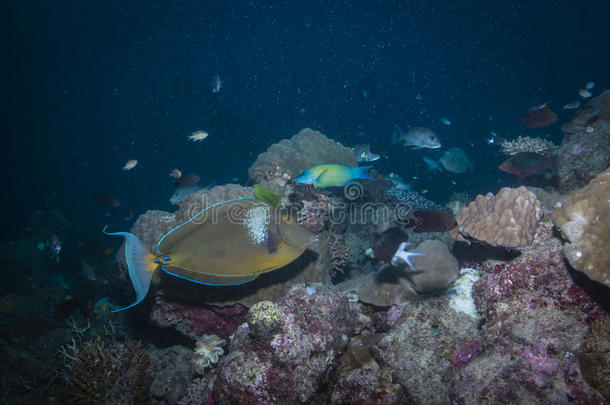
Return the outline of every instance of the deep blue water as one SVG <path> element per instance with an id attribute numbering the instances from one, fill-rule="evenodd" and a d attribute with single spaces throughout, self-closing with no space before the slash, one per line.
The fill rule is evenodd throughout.
<path id="1" fill-rule="evenodd" d="M 610 12 L 609 1 L 405 1 L 268 3 L 169 1 L 69 1 L 8 1 L 2 3 L 3 105 L 3 204 L 6 221 L 2 239 L 13 239 L 29 222 L 33 211 L 46 206 L 58 210 L 74 224 L 102 225 L 109 220 L 91 197 L 92 191 L 110 191 L 123 202 L 112 216 L 122 218 L 131 208 L 137 215 L 147 209 L 169 209 L 168 199 L 173 190 L 167 174 L 174 167 L 201 175 L 203 183 L 225 183 L 237 176 L 244 184 L 250 164 L 270 145 L 309 126 L 349 146 L 366 141 L 387 150 L 389 158 L 376 164 L 381 172 L 394 171 L 409 181 L 415 175 L 414 190 L 429 189 L 428 197 L 443 203 L 452 192 L 466 190 L 474 195 L 517 183 L 515 178 L 496 169 L 503 157 L 485 143 L 490 131 L 513 138 L 520 134 L 546 137 L 558 144 L 562 137 L 559 124 L 532 132 L 519 127 L 516 118 L 534 105 L 549 101 L 564 122 L 571 115 L 557 107 L 578 98 L 576 93 L 587 81 L 595 81 L 597 90 L 608 88 L 609 47 L 607 18 Z M 437 156 L 441 153 L 391 149 L 389 142 L 394 124 L 431 127 L 440 137 L 444 147 L 460 146 L 475 163 L 475 170 L 462 175 L 428 173 L 421 155 Z M 190 143 L 185 137 L 199 128 L 211 133 L 201 144 Z M 216 73 L 224 80 L 220 93 L 211 93 L 209 82 Z M 120 170 L 127 159 L 139 159 L 138 167 L 128 173 Z M 442 125 L 440 117 L 450 118 L 452 126 Z M 361 95 L 364 88 L 371 94 L 366 100 Z"/>

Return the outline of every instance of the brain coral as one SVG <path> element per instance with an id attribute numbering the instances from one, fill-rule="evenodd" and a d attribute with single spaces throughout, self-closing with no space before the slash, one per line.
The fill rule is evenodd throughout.
<path id="1" fill-rule="evenodd" d="M 564 254 L 571 265 L 576 269 L 584 273 L 591 279 L 610 287 L 610 167 L 595 178 L 586 186 L 571 193 L 556 205 L 557 209 L 552 213 L 552 220 L 569 242 L 564 245 Z"/>
<path id="2" fill-rule="evenodd" d="M 511 188 L 502 188 L 495 197 L 491 192 L 485 195 L 479 195 L 467 207 L 463 207 L 456 217 L 458 224 L 450 233 L 455 240 L 469 242 L 466 238 L 470 238 L 485 242 L 496 247 L 507 247 L 512 248 L 528 246 L 532 243 L 538 222 L 542 216 L 541 205 L 534 194 L 522 186 L 515 189 Z"/>
<path id="3" fill-rule="evenodd" d="M 285 170 L 293 175 L 297 175 L 303 171 L 313 166 L 324 163 L 334 163 L 343 164 L 353 167 L 357 167 L 357 160 L 353 151 L 349 148 L 327 137 L 321 133 L 308 128 L 305 128 L 291 138 L 283 140 L 276 144 L 271 145 L 266 152 L 260 154 L 254 163 L 249 169 L 249 177 L 258 182 L 265 179 L 257 178 L 267 171 L 264 168 L 277 165 L 281 161 Z"/>

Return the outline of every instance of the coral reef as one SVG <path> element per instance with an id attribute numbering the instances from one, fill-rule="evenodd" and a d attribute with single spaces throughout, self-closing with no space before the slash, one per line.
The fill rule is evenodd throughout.
<path id="1" fill-rule="evenodd" d="M 219 359 L 224 353 L 222 346 L 226 344 L 225 340 L 215 335 L 203 335 L 196 341 L 194 353 L 191 361 L 197 374 L 202 375 L 204 374 L 206 369 L 213 364 L 217 363 Z"/>
<path id="2" fill-rule="evenodd" d="M 422 256 L 416 256 L 411 259 L 416 271 L 407 273 L 407 278 L 415 290 L 419 293 L 429 293 L 435 290 L 444 289 L 459 276 L 459 272 L 458 261 L 450 252 L 446 245 L 442 242 L 437 240 L 426 240 L 419 244 L 413 251 L 418 253 L 422 253 Z"/>
<path id="3" fill-rule="evenodd" d="M 416 271 L 411 271 L 405 268 L 388 267 L 376 273 L 369 273 L 357 278 L 348 280 L 335 286 L 340 291 L 351 291 L 356 292 L 360 301 L 369 304 L 381 307 L 396 305 L 415 299 L 418 295 L 445 288 L 456 279 L 459 273 L 458 263 L 444 243 L 437 240 L 425 240 L 411 251 L 424 254 L 411 259 Z"/>
<path id="4" fill-rule="evenodd" d="M 481 266 L 482 278 L 475 284 L 473 293 L 477 307 L 484 321 L 478 341 L 480 345 L 476 353 L 466 365 L 459 368 L 454 375 L 453 386 L 453 398 L 455 402 L 476 403 L 483 401 L 491 403 L 529 403 L 533 402 L 552 403 L 567 403 L 572 400 L 581 403 L 600 403 L 601 397 L 583 380 L 577 358 L 580 344 L 591 320 L 606 316 L 584 291 L 574 283 L 564 262 L 560 241 L 554 237 L 552 223 L 542 222 L 537 231 L 533 245 L 525 249 L 519 257 L 508 263 L 488 261 Z"/>
<path id="5" fill-rule="evenodd" d="M 560 241 L 553 236 L 553 225 L 547 221 L 540 223 L 532 245 L 523 249 L 520 256 L 508 263 L 489 260 L 475 270 L 470 268 L 462 273 L 474 287 L 463 291 L 476 306 L 473 316 L 455 306 L 453 289 L 442 295 L 410 302 L 373 315 L 374 322 L 362 324 L 363 332 L 383 333 L 380 339 L 374 337 L 358 339 L 369 350 L 351 349 L 348 366 L 344 367 L 331 391 L 337 402 L 348 403 L 362 391 L 386 398 L 399 398 L 402 403 L 603 403 L 603 398 L 583 379 L 578 356 L 589 322 L 608 317 L 572 279 L 563 259 Z M 589 352 L 600 363 L 603 347 L 607 343 L 607 331 L 595 331 L 596 348 Z M 361 310 L 359 318 L 367 318 L 366 307 L 354 305 Z"/>
<path id="6" fill-rule="evenodd" d="M 552 217 L 554 223 L 568 240 L 564 247 L 565 256 L 574 268 L 584 273 L 591 279 L 610 287 L 610 203 L 609 199 L 610 193 L 610 168 L 595 178 L 585 187 L 573 192 L 556 204 L 557 209 L 553 212 Z"/>
<path id="7" fill-rule="evenodd" d="M 177 345 L 164 348 L 155 348 L 149 347 L 148 352 L 151 360 L 153 381 L 150 388 L 152 399 L 152 404 L 176 404 L 182 398 L 186 396 L 187 388 L 195 376 L 195 372 L 191 362 L 193 351 L 186 347 Z"/>
<path id="8" fill-rule="evenodd" d="M 610 401 L 610 318 L 606 317 L 596 319 L 591 325 L 581 350 L 578 356 L 581 369 L 584 377 L 588 383 L 599 391 L 604 397 L 606 401 Z"/>
<path id="9" fill-rule="evenodd" d="M 330 270 L 333 276 L 339 273 L 343 273 L 347 266 L 353 253 L 351 247 L 345 240 L 342 235 L 331 232 L 329 234 L 329 250 L 331 270 Z"/>
<path id="10" fill-rule="evenodd" d="M 245 321 L 245 317 L 247 313 L 247 309 L 241 305 L 237 304 L 224 307 L 219 307 L 211 305 L 192 305 L 182 302 L 176 302 L 167 297 L 162 294 L 158 294 L 155 298 L 155 302 L 150 313 L 150 319 L 152 323 L 159 327 L 165 328 L 172 327 L 182 334 L 192 339 L 196 340 L 201 336 L 206 334 L 211 335 L 218 335 L 227 340 L 237 327 Z"/>
<path id="11" fill-rule="evenodd" d="M 405 396 L 413 400 L 407 403 L 438 404 L 451 402 L 451 377 L 455 370 L 451 362 L 456 347 L 476 340 L 477 322 L 465 315 L 454 312 L 448 305 L 448 299 L 442 296 L 440 299 L 421 301 L 403 305 L 395 309 L 396 326 L 392 327 L 379 343 L 372 345 L 371 350 L 373 356 L 381 368 L 379 375 L 390 373 L 393 383 L 399 384 L 406 392 Z"/>
<path id="12" fill-rule="evenodd" d="M 61 394 L 59 398 L 62 403 L 79 404 L 114 403 L 148 403 L 150 399 L 150 387 L 152 380 L 150 372 L 150 358 L 138 342 L 121 343 L 116 341 L 108 344 L 99 339 L 94 341 L 88 341 L 78 351 L 72 364 L 67 386 Z"/>
<path id="13" fill-rule="evenodd" d="M 519 136 L 516 140 L 503 142 L 501 145 L 501 152 L 507 155 L 515 155 L 522 152 L 532 152 L 544 155 L 553 151 L 558 147 L 551 142 L 540 138 L 534 138 L 526 136 Z"/>
<path id="14" fill-rule="evenodd" d="M 485 242 L 492 246 L 516 248 L 531 245 L 537 225 L 542 215 L 540 204 L 535 195 L 524 187 L 519 187 L 515 189 L 503 188 L 494 196 L 491 192 L 485 195 L 478 195 L 475 200 L 461 210 L 456 217 L 459 226 L 449 232 L 455 240 L 470 242 L 465 238 L 470 238 Z"/>
<path id="15" fill-rule="evenodd" d="M 276 332 L 281 327 L 285 320 L 283 315 L 273 302 L 269 301 L 261 301 L 252 306 L 248 312 L 247 319 L 247 323 L 250 335 L 254 338 L 264 339 Z"/>
<path id="16" fill-rule="evenodd" d="M 293 174 L 286 166 L 283 160 L 277 156 L 271 156 L 269 159 L 256 166 L 252 166 L 249 172 L 250 177 L 253 182 L 274 191 L 278 191 L 285 187 L 292 178 Z"/>
<path id="17" fill-rule="evenodd" d="M 272 171 L 275 166 L 282 167 L 280 171 L 296 175 L 313 166 L 325 163 L 331 163 L 344 164 L 351 167 L 358 166 L 356 156 L 352 150 L 314 130 L 305 128 L 291 138 L 283 140 L 276 144 L 271 145 L 266 152 L 260 154 L 248 171 L 250 178 L 257 180 L 261 178 L 261 173 Z"/>
<path id="18" fill-rule="evenodd" d="M 285 297 L 276 302 L 277 309 L 284 314 L 285 322 L 277 332 L 265 339 L 252 339 L 249 333 L 236 333 L 231 341 L 229 354 L 221 359 L 215 373 L 217 377 L 213 389 L 213 396 L 216 403 L 256 404 L 261 403 L 307 403 L 312 401 L 316 392 L 325 383 L 325 378 L 331 371 L 335 361 L 347 347 L 348 337 L 352 329 L 347 300 L 330 288 L 320 285 L 301 285 L 294 286 Z"/>
<path id="19" fill-rule="evenodd" d="M 569 122 L 563 125 L 561 129 L 564 133 L 564 138 L 558 151 L 556 164 L 560 189 L 565 192 L 585 186 L 590 180 L 607 168 L 610 163 L 610 91 L 606 90 L 594 98 L 577 112 L 576 116 Z"/>

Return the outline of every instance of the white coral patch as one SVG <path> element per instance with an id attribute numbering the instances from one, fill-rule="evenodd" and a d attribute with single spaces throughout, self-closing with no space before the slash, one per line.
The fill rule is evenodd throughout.
<path id="1" fill-rule="evenodd" d="M 477 310 L 472 294 L 473 285 L 479 280 L 480 274 L 477 270 L 470 268 L 461 269 L 459 278 L 455 281 L 454 286 L 446 291 L 446 293 L 450 298 L 450 306 L 457 312 L 463 313 L 474 319 L 478 319 L 480 316 Z"/>

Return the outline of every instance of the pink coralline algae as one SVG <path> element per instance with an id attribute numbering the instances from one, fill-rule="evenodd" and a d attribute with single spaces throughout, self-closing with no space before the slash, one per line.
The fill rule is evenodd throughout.
<path id="1" fill-rule="evenodd" d="M 287 295 L 275 303 L 278 310 L 283 314 L 285 321 L 279 330 L 272 335 L 263 339 L 255 338 L 243 333 L 234 336 L 230 346 L 229 354 L 222 358 L 216 371 L 217 378 L 214 384 L 213 393 L 215 402 L 219 404 L 231 403 L 248 404 L 279 403 L 308 403 L 323 383 L 321 376 L 328 375 L 336 358 L 345 350 L 352 325 L 350 320 L 348 302 L 344 297 L 327 287 L 317 284 L 308 286 L 300 285 L 293 287 Z"/>
<path id="2" fill-rule="evenodd" d="M 480 343 L 476 341 L 473 341 L 457 345 L 455 348 L 451 358 L 451 362 L 454 367 L 458 368 L 463 366 L 469 362 L 480 350 Z"/>
<path id="3" fill-rule="evenodd" d="M 196 339 L 205 334 L 210 335 L 217 335 L 227 340 L 237 327 L 245 321 L 247 310 L 244 306 L 237 304 L 225 307 L 219 307 L 211 305 L 197 306 L 192 306 L 185 304 L 171 301 L 162 295 L 158 295 L 155 300 L 150 316 L 152 322 L 159 327 L 173 327 L 179 332 L 192 339 Z"/>
<path id="4" fill-rule="evenodd" d="M 533 245 L 523 250 L 522 255 L 510 262 L 493 265 L 488 263 L 480 269 L 485 273 L 474 287 L 473 296 L 484 321 L 480 334 L 483 349 L 464 367 L 460 368 L 455 375 L 453 398 L 458 402 L 477 403 L 484 399 L 493 403 L 511 401 L 518 403 L 542 402 L 547 403 L 567 403 L 569 398 L 582 403 L 601 403 L 601 396 L 589 386 L 582 376 L 577 356 L 589 323 L 599 317 L 607 316 L 571 278 L 561 252 L 561 241 L 552 235 L 552 224 L 544 221 L 539 227 Z"/>

